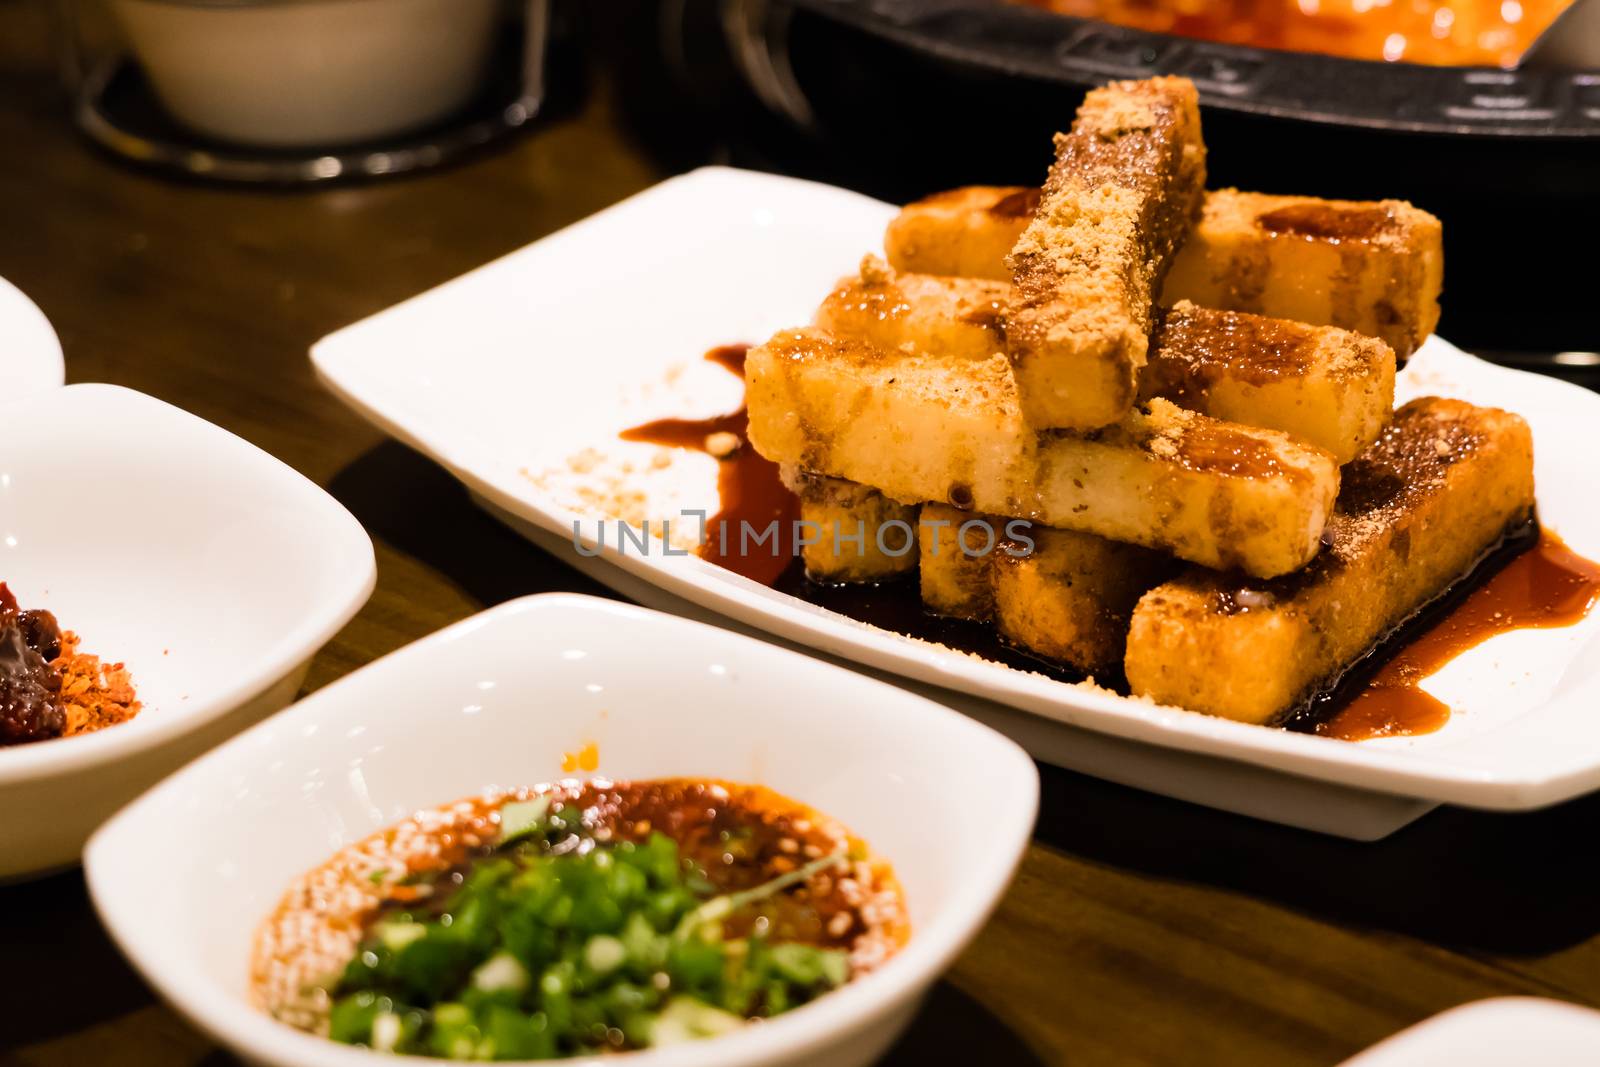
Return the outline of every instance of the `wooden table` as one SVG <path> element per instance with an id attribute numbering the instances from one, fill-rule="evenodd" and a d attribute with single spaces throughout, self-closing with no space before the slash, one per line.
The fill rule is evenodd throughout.
<path id="1" fill-rule="evenodd" d="M 445 473 L 363 423 L 314 383 L 305 353 L 314 339 L 580 218 L 716 151 L 693 136 L 673 140 L 623 106 L 615 57 L 622 19 L 595 19 L 584 87 L 526 137 L 459 167 L 405 180 L 311 192 L 244 191 L 156 178 L 97 155 L 70 128 L 54 81 L 42 12 L 30 3 L 0 2 L 0 273 L 33 296 L 57 327 L 66 350 L 68 380 L 117 382 L 163 398 L 266 448 L 324 486 L 366 525 L 378 547 L 378 587 L 368 606 L 314 661 L 308 690 L 488 605 L 540 590 L 607 592 L 485 517 Z M 1042 766 L 1043 805 L 1035 842 L 997 915 L 948 975 L 889 1062 L 914 1065 L 957 1051 L 974 1062 L 1045 1063 L 1333 1064 L 1381 1038 L 1450 1006 L 1484 997 L 1526 993 L 1600 1005 L 1600 915 L 1592 873 L 1600 796 L 1517 818 L 1443 809 L 1380 844 L 1353 844 L 1243 820 Z M 0 1064 L 226 1064 L 234 1061 L 158 1002 L 115 952 L 92 913 L 79 872 L 0 890 Z"/>

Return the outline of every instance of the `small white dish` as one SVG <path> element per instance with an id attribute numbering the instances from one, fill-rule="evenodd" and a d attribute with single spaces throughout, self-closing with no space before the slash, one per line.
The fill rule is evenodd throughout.
<path id="1" fill-rule="evenodd" d="M 31 875 L 75 862 L 89 833 L 120 806 L 202 751 L 293 700 L 312 656 L 365 602 L 376 578 L 372 543 L 352 516 L 321 489 L 260 449 L 194 416 L 137 392 L 107 385 L 75 385 L 44 393 L 6 411 L 6 448 L 0 458 L 0 573 L 24 607 L 52 610 L 63 629 L 79 633 L 83 651 L 127 664 L 144 709 L 133 720 L 89 734 L 0 748 L 0 879 Z"/>
<path id="2" fill-rule="evenodd" d="M 64 383 L 64 363 L 62 349 L 57 335 L 40 309 L 12 284 L 0 277 L 0 406 L 44 390 L 58 388 Z"/>
<path id="3" fill-rule="evenodd" d="M 683 452 L 658 469 L 653 446 L 617 441 L 618 431 L 661 416 L 696 418 L 731 411 L 743 395 L 737 378 L 698 357 L 713 345 L 763 340 L 778 328 L 809 321 L 822 295 L 868 251 L 877 250 L 895 207 L 847 191 L 782 177 L 711 168 L 670 180 L 578 224 L 320 341 L 311 354 L 323 382 L 374 423 L 441 462 L 488 505 L 613 586 L 640 582 L 800 645 L 1038 716 L 1030 749 L 1050 760 L 1082 730 L 1172 751 L 1169 786 L 1160 770 L 1076 767 L 1197 801 L 1275 818 L 1272 798 L 1227 799 L 1227 789 L 1253 791 L 1272 776 L 1296 778 L 1306 816 L 1283 821 L 1361 837 L 1377 836 L 1441 802 L 1504 810 L 1532 809 L 1600 788 L 1600 614 L 1570 628 L 1522 631 L 1498 637 L 1459 657 L 1426 685 L 1458 709 L 1445 728 L 1434 734 L 1356 744 L 1242 724 L 1074 687 L 878 630 L 773 591 L 694 557 L 617 551 L 614 538 L 596 561 L 584 560 L 571 548 L 575 520 L 592 539 L 595 513 L 585 502 L 636 489 L 657 518 L 716 503 L 716 464 L 707 456 Z M 1487 364 L 1433 337 L 1400 376 L 1401 398 L 1435 392 L 1515 410 L 1533 425 L 1541 515 L 1581 554 L 1600 558 L 1600 500 L 1594 496 L 1590 438 L 1600 417 L 1600 396 L 1558 381 Z M 1387 810 L 1358 828 L 1319 818 L 1306 781 L 1330 787 L 1330 796 L 1380 793 Z M 1252 765 L 1235 780 L 1196 785 L 1187 776 L 1196 759 Z"/>
<path id="4" fill-rule="evenodd" d="M 599 748 L 599 772 L 610 778 L 711 777 L 765 785 L 841 820 L 895 867 L 910 911 L 912 939 L 882 968 L 794 1012 L 715 1040 L 629 1054 L 625 1062 L 643 1067 L 825 1064 L 852 1067 L 879 1056 L 913 1014 L 922 994 L 980 927 L 1002 895 L 1029 839 L 1037 807 L 1037 771 L 1022 749 L 982 726 L 895 688 L 755 640 L 627 605 L 575 595 L 551 594 L 513 601 L 448 628 L 339 680 L 192 764 L 116 815 L 89 843 L 84 862 L 96 907 L 121 949 L 154 987 L 192 1022 L 251 1062 L 286 1067 L 334 1067 L 388 1062 L 287 1027 L 256 1011 L 247 1000 L 248 961 L 256 930 L 294 877 L 351 843 L 412 813 L 499 786 L 531 785 L 561 777 L 563 754 L 593 741 Z"/>
<path id="5" fill-rule="evenodd" d="M 1343 1067 L 1503 1067 L 1507 1064 L 1523 1063 L 1547 1067 L 1589 1067 L 1600 1062 L 1600 1012 L 1565 1002 L 1529 997 L 1508 997 L 1483 1000 L 1453 1008 L 1392 1036 L 1344 1063 Z"/>

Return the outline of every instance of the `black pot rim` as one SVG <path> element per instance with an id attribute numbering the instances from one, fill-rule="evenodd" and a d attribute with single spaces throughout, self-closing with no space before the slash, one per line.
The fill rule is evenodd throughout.
<path id="1" fill-rule="evenodd" d="M 1132 29 L 993 0 L 787 0 L 795 7 L 843 23 L 923 54 L 961 65 L 1040 82 L 1086 86 L 1111 80 L 1177 73 L 1195 80 L 1207 107 L 1273 118 L 1387 132 L 1490 139 L 1586 140 L 1600 137 L 1600 70 L 1428 66 L 1368 61 L 1217 43 Z"/>

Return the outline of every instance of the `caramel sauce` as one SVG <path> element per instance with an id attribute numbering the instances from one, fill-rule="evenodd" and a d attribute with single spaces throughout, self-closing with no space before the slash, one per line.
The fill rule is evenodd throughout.
<path id="1" fill-rule="evenodd" d="M 987 331 L 993 335 L 998 343 L 1004 345 L 1005 336 L 1006 309 L 999 301 L 992 301 L 986 304 L 977 304 L 959 314 L 959 320 L 964 323 Z"/>
<path id="2" fill-rule="evenodd" d="M 846 308 L 874 317 L 881 322 L 899 320 L 909 315 L 913 306 L 899 287 L 885 280 L 865 281 L 850 280 L 834 293 L 832 299 L 843 302 Z"/>
<path id="3" fill-rule="evenodd" d="M 1345 241 L 1368 241 L 1392 231 L 1395 224 L 1389 212 L 1382 207 L 1362 206 L 1342 207 L 1327 203 L 1307 202 L 1287 205 L 1261 214 L 1255 219 L 1257 227 L 1270 233 L 1338 243 Z"/>
<path id="4" fill-rule="evenodd" d="M 744 375 L 744 367 L 750 344 L 733 344 L 713 348 L 703 355 L 705 360 L 719 365 L 742 380 Z"/>
<path id="5" fill-rule="evenodd" d="M 1495 635 L 1519 629 L 1564 627 L 1582 620 L 1600 596 L 1600 564 L 1574 553 L 1556 535 L 1545 531 L 1533 545 L 1518 553 L 1503 567 L 1396 652 L 1340 711 L 1314 727 L 1317 734 L 1347 740 L 1425 734 L 1441 728 L 1450 718 L 1450 707 L 1418 687 L 1421 682 L 1459 655 Z"/>
<path id="6" fill-rule="evenodd" d="M 1131 28 L 1219 42 L 1376 61 L 1402 61 L 1432 65 L 1489 65 L 1510 68 L 1571 0 L 1414 0 L 1408 3 L 1373 3 L 1368 0 L 1217 0 L 1198 4 L 1192 0 L 1013 0 L 1066 15 L 1102 20 Z"/>
<path id="7" fill-rule="evenodd" d="M 732 434 L 739 444 L 730 454 L 718 457 L 718 511 L 707 520 L 705 541 L 697 551 L 702 559 L 769 586 L 783 573 L 797 553 L 793 528 L 800 515 L 798 498 L 781 482 L 778 465 L 764 458 L 749 446 L 747 409 L 743 404 L 733 413 L 701 419 L 660 419 L 622 431 L 621 439 L 712 453 L 707 439 L 717 434 Z M 710 349 L 704 357 L 743 379 L 744 361 L 750 345 L 731 345 Z M 744 546 L 741 532 L 748 529 L 759 533 L 776 521 L 778 542 Z"/>
<path id="8" fill-rule="evenodd" d="M 1182 364 L 1190 376 L 1209 386 L 1225 373 L 1231 378 L 1260 386 L 1304 371 L 1316 349 L 1315 333 L 1298 323 L 1251 314 L 1198 308 L 1170 309 L 1160 323 L 1158 336 L 1151 348 L 1162 356 L 1151 364 L 1158 375 L 1164 367 L 1175 372 L 1174 364 Z M 1169 395 L 1165 390 L 1156 395 Z"/>
<path id="9" fill-rule="evenodd" d="M 1177 442 L 1177 458 L 1187 469 L 1255 479 L 1273 477 L 1299 477 L 1301 472 L 1285 469 L 1274 449 L 1254 435 L 1231 428 L 1229 424 L 1218 421 L 1208 422 L 1185 428 Z"/>
<path id="10" fill-rule="evenodd" d="M 1011 192 L 999 199 L 987 209 L 990 214 L 1000 218 L 1010 219 L 1031 218 L 1035 215 L 1042 197 L 1042 190 L 1038 187 L 1024 187 Z"/>

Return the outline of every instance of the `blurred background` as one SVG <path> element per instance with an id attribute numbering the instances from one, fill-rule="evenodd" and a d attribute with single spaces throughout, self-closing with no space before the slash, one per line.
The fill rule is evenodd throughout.
<path id="1" fill-rule="evenodd" d="M 619 134 L 660 174 L 714 161 L 816 178 L 898 202 L 961 183 L 1037 183 L 1050 159 L 1050 134 L 1066 126 L 1086 84 L 1172 71 L 1196 78 L 1205 96 L 1212 185 L 1347 198 L 1404 197 L 1444 218 L 1448 267 L 1441 333 L 1467 348 L 1583 376 L 1597 364 L 1590 258 L 1600 231 L 1600 40 L 1595 3 L 1557 0 L 1229 0 L 1218 4 L 1179 0 L 672 0 L 547 0 L 0 0 L 0 56 L 9 92 L 31 97 L 33 115 L 77 126 L 103 153 L 187 179 L 296 185 L 393 179 L 532 136 L 603 105 Z M 12 151 L 27 156 L 27 137 L 12 137 Z"/>

